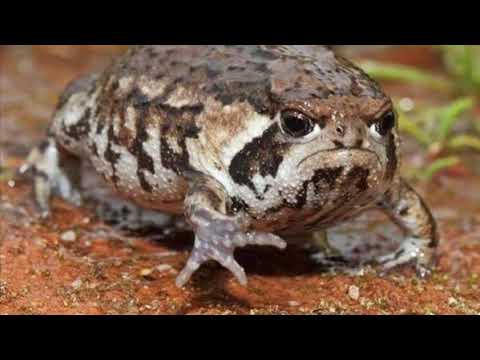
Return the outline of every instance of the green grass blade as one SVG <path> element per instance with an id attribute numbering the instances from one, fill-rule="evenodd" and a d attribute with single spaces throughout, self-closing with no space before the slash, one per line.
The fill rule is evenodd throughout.
<path id="1" fill-rule="evenodd" d="M 448 80 L 421 70 L 411 67 L 403 65 L 378 63 L 371 61 L 360 63 L 361 68 L 374 78 L 381 80 L 387 80 L 409 82 L 424 86 L 437 90 L 448 92 L 452 90 L 452 86 Z"/>
<path id="2" fill-rule="evenodd" d="M 471 148 L 475 150 L 480 151 L 480 137 L 475 136 L 471 135 L 459 135 L 454 137 L 449 141 L 448 146 L 449 148 L 453 150 L 457 150 L 465 148 Z"/>
<path id="3" fill-rule="evenodd" d="M 468 97 L 466 98 L 461 98 L 457 100 L 450 105 L 440 110 L 439 117 L 439 121 L 437 135 L 438 139 L 437 140 L 442 143 L 445 141 L 450 133 L 453 126 L 463 113 L 473 108 L 474 104 L 473 98 Z"/>
<path id="4" fill-rule="evenodd" d="M 438 159 L 432 163 L 423 171 L 419 175 L 420 180 L 426 181 L 430 181 L 437 173 L 447 168 L 451 167 L 460 163 L 460 159 L 456 156 L 447 157 Z"/>
<path id="5" fill-rule="evenodd" d="M 439 46 L 434 46 L 441 51 L 446 69 L 454 81 L 455 86 L 464 93 L 470 93 L 474 92 L 480 95 L 480 46 L 476 45 L 443 45 Z"/>

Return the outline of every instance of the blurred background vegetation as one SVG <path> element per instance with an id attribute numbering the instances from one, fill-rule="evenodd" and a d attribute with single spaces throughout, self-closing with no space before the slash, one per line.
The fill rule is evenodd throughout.
<path id="1" fill-rule="evenodd" d="M 368 51 L 358 46 L 345 46 L 344 52 L 354 59 L 366 72 L 386 86 L 387 91 L 393 97 L 399 117 L 399 127 L 406 140 L 403 148 L 408 153 L 411 147 L 422 154 L 422 158 L 415 162 L 408 164 L 406 169 L 407 175 L 420 181 L 429 181 L 439 174 L 447 172 L 463 175 L 470 172 L 480 175 L 480 168 L 476 154 L 480 154 L 480 45 L 443 45 L 441 46 L 424 46 L 419 56 L 419 47 L 396 46 L 403 49 L 391 50 L 389 55 L 385 56 L 389 51 L 386 47 L 377 47 Z M 403 84 L 404 90 L 397 91 Z"/>

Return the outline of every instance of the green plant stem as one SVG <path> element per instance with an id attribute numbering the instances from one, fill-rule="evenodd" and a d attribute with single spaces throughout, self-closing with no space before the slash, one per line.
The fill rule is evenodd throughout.
<path id="1" fill-rule="evenodd" d="M 427 72 L 403 65 L 378 63 L 371 61 L 367 61 L 360 64 L 364 71 L 365 71 L 373 77 L 382 80 L 391 80 L 409 82 L 425 86 L 436 90 L 448 92 L 453 90 L 452 84 L 445 79 Z"/>
<path id="2" fill-rule="evenodd" d="M 457 100 L 448 106 L 440 110 L 439 117 L 439 124 L 437 134 L 437 139 L 441 144 L 445 141 L 450 133 L 453 126 L 459 119 L 462 114 L 466 111 L 471 109 L 474 105 L 474 100 L 470 97 L 465 98 L 461 98 Z"/>
<path id="3" fill-rule="evenodd" d="M 429 181 L 439 172 L 447 168 L 451 167 L 460 163 L 460 159 L 456 156 L 447 157 L 438 159 L 432 163 L 423 171 L 419 175 L 420 180 L 425 181 Z"/>
<path id="4" fill-rule="evenodd" d="M 465 148 L 471 148 L 475 150 L 480 151 L 480 137 L 475 136 L 471 135 L 460 135 L 453 137 L 448 143 L 448 147 L 453 150 L 457 150 Z"/>

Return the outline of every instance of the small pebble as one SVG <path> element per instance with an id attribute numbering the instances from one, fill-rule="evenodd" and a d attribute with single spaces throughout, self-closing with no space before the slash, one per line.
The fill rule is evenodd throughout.
<path id="1" fill-rule="evenodd" d="M 37 236 L 34 240 L 35 244 L 41 247 L 45 247 L 47 243 L 47 241 L 45 239 L 38 237 Z"/>
<path id="2" fill-rule="evenodd" d="M 296 307 L 300 305 L 300 303 L 296 301 L 290 301 L 289 300 L 288 305 L 292 307 Z"/>
<path id="3" fill-rule="evenodd" d="M 172 266 L 167 264 L 161 264 L 156 267 L 157 271 L 161 272 L 168 271 L 172 269 Z"/>
<path id="4" fill-rule="evenodd" d="M 77 237 L 75 232 L 73 230 L 69 230 L 61 234 L 60 239 L 63 241 L 69 242 L 73 242 L 75 241 Z"/>
<path id="5" fill-rule="evenodd" d="M 148 268 L 145 268 L 140 271 L 140 275 L 143 277 L 146 277 L 152 274 L 153 270 Z"/>
<path id="6" fill-rule="evenodd" d="M 80 279 L 76 279 L 76 280 L 72 282 L 71 286 L 74 290 L 78 290 L 82 285 L 82 280 Z"/>
<path id="7" fill-rule="evenodd" d="M 455 298 L 451 297 L 448 300 L 448 305 L 450 306 L 454 306 L 458 304 L 458 302 Z"/>
<path id="8" fill-rule="evenodd" d="M 14 188 L 16 184 L 14 180 L 9 180 L 8 183 L 7 183 L 10 188 Z"/>
<path id="9" fill-rule="evenodd" d="M 358 287 L 354 285 L 351 285 L 348 290 L 348 295 L 351 299 L 356 301 L 358 300 L 360 295 L 360 291 Z"/>
<path id="10" fill-rule="evenodd" d="M 166 257 L 176 256 L 179 253 L 175 251 L 165 251 L 167 252 L 162 252 L 154 254 L 155 256 L 159 258 Z"/>

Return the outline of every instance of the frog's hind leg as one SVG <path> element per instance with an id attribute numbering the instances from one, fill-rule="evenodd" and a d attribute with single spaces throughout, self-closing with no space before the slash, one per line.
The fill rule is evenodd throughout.
<path id="1" fill-rule="evenodd" d="M 155 233 L 154 239 L 161 239 L 170 234 L 182 231 L 191 231 L 191 229 L 182 222 L 181 219 L 175 216 L 154 210 L 145 209 L 128 200 L 112 195 L 103 195 L 90 197 L 95 203 L 95 207 L 96 215 L 103 221 L 117 230 L 128 232 L 135 232 L 144 231 Z"/>
<path id="2" fill-rule="evenodd" d="M 310 257 L 319 266 L 328 270 L 349 271 L 359 266 L 359 264 L 351 259 L 338 248 L 334 247 L 329 240 L 327 230 L 319 230 L 311 233 L 307 243 L 309 252 L 311 253 Z"/>
<path id="3" fill-rule="evenodd" d="M 152 210 L 142 207 L 131 200 L 122 197 L 110 186 L 105 181 L 99 173 L 95 169 L 90 162 L 86 161 L 82 163 L 82 175 L 81 184 L 83 200 L 94 209 L 97 217 L 105 223 L 119 231 L 132 232 L 147 231 L 150 236 L 150 231 L 156 234 L 155 238 L 157 238 L 157 231 L 162 230 L 158 235 L 160 239 L 171 233 L 187 231 L 191 231 L 190 227 L 186 226 L 185 221 L 181 221 L 180 216 L 169 215 L 157 210 Z"/>
<path id="4" fill-rule="evenodd" d="M 436 223 L 429 209 L 420 196 L 402 178 L 397 180 L 379 205 L 390 218 L 405 231 L 407 235 L 397 250 L 391 253 L 381 256 L 376 259 L 385 272 L 397 266 L 406 264 L 413 263 L 418 276 L 423 278 L 431 274 L 432 270 L 436 264 L 436 250 L 439 240 L 439 235 L 436 227 Z"/>
<path id="5" fill-rule="evenodd" d="M 80 174 L 78 165 L 80 160 L 62 153 L 53 137 L 49 137 L 31 151 L 25 163 L 20 169 L 20 175 L 30 174 L 33 179 L 33 188 L 36 202 L 41 212 L 41 217 L 47 217 L 50 212 L 50 199 L 53 195 L 57 195 L 67 201 L 76 205 L 81 205 L 81 196 L 75 185 L 77 183 Z M 61 165 L 61 158 L 67 156 L 69 161 Z"/>

